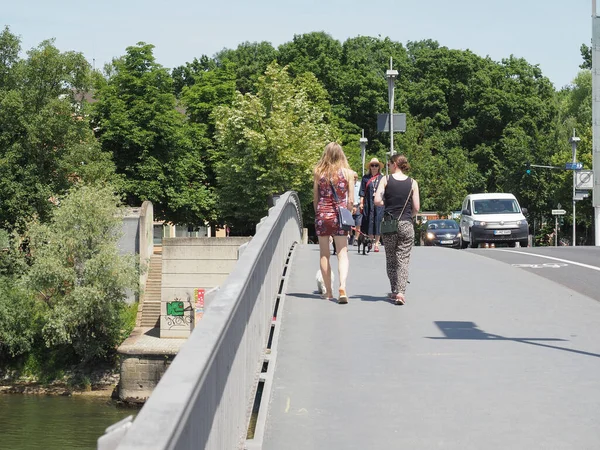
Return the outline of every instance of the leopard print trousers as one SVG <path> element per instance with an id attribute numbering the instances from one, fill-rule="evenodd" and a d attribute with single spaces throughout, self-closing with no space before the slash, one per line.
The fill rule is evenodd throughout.
<path id="1" fill-rule="evenodd" d="M 385 249 L 387 274 L 390 281 L 391 292 L 395 294 L 399 293 L 404 294 L 408 280 L 408 269 L 411 251 L 414 241 L 414 230 L 412 221 L 403 220 L 398 222 L 398 232 L 391 234 L 383 234 L 382 239 Z"/>

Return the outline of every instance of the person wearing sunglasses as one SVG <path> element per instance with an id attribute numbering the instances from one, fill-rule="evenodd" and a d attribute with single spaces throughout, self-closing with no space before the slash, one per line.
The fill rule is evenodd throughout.
<path id="1" fill-rule="evenodd" d="M 374 244 L 374 252 L 379 252 L 380 230 L 381 222 L 383 218 L 384 208 L 375 205 L 374 200 L 375 193 L 383 176 L 381 172 L 383 165 L 377 158 L 372 158 L 368 165 L 369 172 L 363 176 L 360 191 L 360 212 L 362 215 L 361 232 L 369 237 Z M 369 251 L 371 250 L 369 243 Z"/>

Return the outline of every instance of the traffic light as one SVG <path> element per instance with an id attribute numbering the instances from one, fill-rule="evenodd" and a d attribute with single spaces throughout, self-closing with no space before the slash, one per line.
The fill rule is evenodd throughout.
<path id="1" fill-rule="evenodd" d="M 526 164 L 526 172 L 529 176 L 531 173 L 531 164 L 532 163 L 528 162 Z"/>

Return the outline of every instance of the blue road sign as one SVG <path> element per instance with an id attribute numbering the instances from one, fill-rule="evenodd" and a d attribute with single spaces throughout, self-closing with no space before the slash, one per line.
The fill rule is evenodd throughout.
<path id="1" fill-rule="evenodd" d="M 582 164 L 581 162 L 577 162 L 573 163 L 574 162 L 569 162 L 565 164 L 565 169 L 568 170 L 581 170 L 583 165 Z"/>

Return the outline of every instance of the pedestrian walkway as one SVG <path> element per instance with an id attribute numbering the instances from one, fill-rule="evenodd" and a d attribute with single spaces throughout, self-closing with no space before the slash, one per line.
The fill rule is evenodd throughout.
<path id="1" fill-rule="evenodd" d="M 538 276 L 472 252 L 420 246 L 413 249 L 406 306 L 394 306 L 384 298 L 389 289 L 385 268 L 385 252 L 360 256 L 350 247 L 349 305 L 342 305 L 324 300 L 316 294 L 315 274 L 318 267 L 318 247 L 312 244 L 297 247 L 281 316 L 281 331 L 277 345 L 273 387 L 263 446 L 264 450 L 353 449 L 479 449 L 594 449 L 600 447 L 600 303 Z M 338 262 L 332 257 L 335 271 Z"/>

